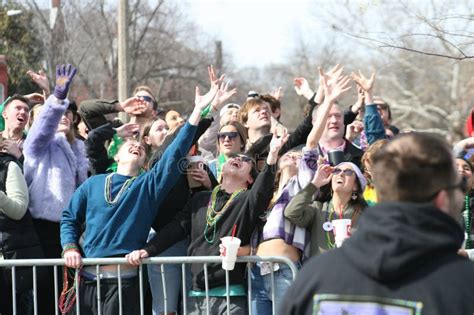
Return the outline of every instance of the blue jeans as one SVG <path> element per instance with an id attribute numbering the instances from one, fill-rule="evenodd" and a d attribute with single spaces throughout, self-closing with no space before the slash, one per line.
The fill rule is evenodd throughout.
<path id="1" fill-rule="evenodd" d="M 182 291 L 182 265 L 178 264 L 168 264 L 164 266 L 167 296 L 167 312 L 178 312 L 179 308 L 179 298 Z M 148 264 L 148 277 L 153 299 L 152 307 L 153 309 L 153 315 L 158 315 L 164 312 L 164 293 L 162 280 L 161 265 L 159 264 Z M 187 256 L 188 240 L 183 240 L 176 243 L 158 256 L 156 257 L 183 256 Z M 191 283 L 191 275 L 189 265 L 186 265 L 186 278 L 189 288 Z M 151 232 L 149 238 L 149 239 L 153 237 Z"/>
<path id="2" fill-rule="evenodd" d="M 262 276 L 260 272 L 260 266 L 256 264 L 252 267 L 251 274 L 251 302 L 252 314 L 265 315 L 272 315 L 272 288 L 271 273 Z M 275 306 L 276 314 L 279 314 L 279 305 L 282 301 L 287 290 L 293 282 L 293 278 L 291 270 L 287 265 L 282 263 L 278 271 L 274 271 L 274 282 Z M 299 264 L 297 268 L 301 268 Z"/>

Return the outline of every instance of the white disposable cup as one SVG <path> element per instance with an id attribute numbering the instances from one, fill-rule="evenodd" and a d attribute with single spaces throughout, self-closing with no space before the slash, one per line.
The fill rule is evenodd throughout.
<path id="1" fill-rule="evenodd" d="M 241 243 L 241 242 L 240 238 L 228 236 L 226 237 L 221 238 L 221 242 L 224 248 L 224 251 L 222 255 L 222 268 L 226 270 L 233 270 L 235 266 L 235 264 L 237 257 L 237 253 Z"/>
<path id="2" fill-rule="evenodd" d="M 188 157 L 188 168 L 189 170 L 194 169 L 203 169 L 204 160 L 202 156 L 192 156 Z M 202 183 L 197 181 L 188 173 L 187 176 L 189 187 L 190 188 L 194 188 L 202 186 Z"/>
<path id="3" fill-rule="evenodd" d="M 349 238 L 351 235 L 351 226 L 352 220 L 350 219 L 335 219 L 337 220 L 332 220 L 333 230 L 333 231 L 335 238 L 335 242 L 337 247 L 341 247 L 345 239 Z"/>
<path id="4" fill-rule="evenodd" d="M 188 159 L 188 163 L 191 164 L 193 163 L 204 162 L 204 158 L 203 157 L 198 155 L 199 156 L 191 156 L 186 159 Z"/>

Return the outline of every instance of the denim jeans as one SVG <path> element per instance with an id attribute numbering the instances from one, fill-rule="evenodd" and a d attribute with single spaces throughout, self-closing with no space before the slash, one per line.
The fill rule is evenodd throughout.
<path id="1" fill-rule="evenodd" d="M 178 264 L 168 264 L 164 266 L 164 273 L 166 285 L 167 301 L 167 312 L 174 312 L 178 313 L 179 307 L 179 298 L 182 291 L 182 265 Z M 152 307 L 153 309 L 153 315 L 158 315 L 164 312 L 164 293 L 162 280 L 161 265 L 159 264 L 148 264 L 148 277 L 153 299 Z M 158 256 L 156 257 L 183 256 L 187 256 L 188 240 L 183 240 L 176 243 Z M 186 278 L 189 288 L 191 283 L 191 275 L 189 265 L 186 265 Z M 150 239 L 153 237 L 151 232 L 149 238 Z"/>
<path id="2" fill-rule="evenodd" d="M 261 270 L 259 265 L 255 264 L 252 268 L 251 273 L 251 302 L 252 314 L 265 315 L 272 315 L 272 286 L 271 273 L 262 276 L 260 272 Z M 293 277 L 291 269 L 287 265 L 282 263 L 279 269 L 273 273 L 274 277 L 274 282 L 275 306 L 276 314 L 279 314 L 279 305 L 282 301 L 287 290 L 293 282 Z M 301 268 L 299 264 L 297 268 Z"/>

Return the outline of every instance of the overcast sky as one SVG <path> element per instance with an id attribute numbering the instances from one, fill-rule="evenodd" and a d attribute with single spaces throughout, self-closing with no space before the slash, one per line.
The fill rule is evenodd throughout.
<path id="1" fill-rule="evenodd" d="M 309 25 L 314 24 L 314 17 L 309 17 L 309 0 L 186 0 L 185 9 L 191 19 L 204 31 L 219 40 L 223 40 L 223 49 L 232 54 L 235 63 L 239 66 L 259 66 L 269 63 L 283 61 L 293 46 L 299 33 L 309 29 Z"/>

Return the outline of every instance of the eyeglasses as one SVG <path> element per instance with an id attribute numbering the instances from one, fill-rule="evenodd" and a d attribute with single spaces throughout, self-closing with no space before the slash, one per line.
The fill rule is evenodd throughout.
<path id="1" fill-rule="evenodd" d="M 145 95 L 139 95 L 137 96 L 141 98 L 145 101 L 151 103 L 153 102 L 153 98 L 149 96 Z"/>
<path id="2" fill-rule="evenodd" d="M 227 136 L 230 140 L 234 139 L 239 136 L 238 132 L 220 132 L 217 134 L 217 138 L 220 140 L 224 140 Z"/>
<path id="3" fill-rule="evenodd" d="M 341 172 L 346 176 L 351 176 L 355 174 L 355 172 L 353 170 L 349 169 L 345 169 L 343 170 L 339 168 L 334 168 L 336 169 L 333 169 L 332 173 L 336 175 L 340 174 Z"/>

